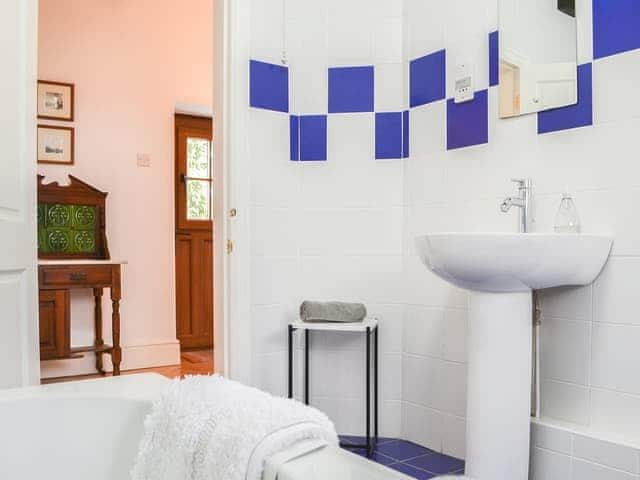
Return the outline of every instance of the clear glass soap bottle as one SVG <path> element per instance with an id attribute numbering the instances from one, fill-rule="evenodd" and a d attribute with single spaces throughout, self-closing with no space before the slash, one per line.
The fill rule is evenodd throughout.
<path id="1" fill-rule="evenodd" d="M 555 219 L 555 233 L 580 233 L 581 229 L 580 219 L 575 204 L 571 195 L 568 191 L 564 191 L 562 199 Z"/>

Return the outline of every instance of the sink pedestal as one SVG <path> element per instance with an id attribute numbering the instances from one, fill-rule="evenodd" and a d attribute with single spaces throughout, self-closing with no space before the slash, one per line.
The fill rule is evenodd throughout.
<path id="1" fill-rule="evenodd" d="M 469 301 L 468 366 L 466 452 L 466 474 L 475 480 L 528 480 L 529 470 L 530 419 L 532 364 L 532 292 L 494 293 L 471 292 Z"/>

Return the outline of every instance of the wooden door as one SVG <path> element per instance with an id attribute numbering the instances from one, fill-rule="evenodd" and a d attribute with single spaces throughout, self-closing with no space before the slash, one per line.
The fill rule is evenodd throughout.
<path id="1" fill-rule="evenodd" d="M 212 348 L 213 344 L 213 242 L 212 201 L 212 164 L 211 159 L 212 123 L 211 119 L 181 115 L 176 115 L 175 122 L 176 162 L 175 201 L 176 209 L 176 314 L 177 336 L 183 349 Z"/>

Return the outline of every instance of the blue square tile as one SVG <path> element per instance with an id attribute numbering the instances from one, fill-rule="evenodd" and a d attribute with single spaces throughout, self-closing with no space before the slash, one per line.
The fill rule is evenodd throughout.
<path id="1" fill-rule="evenodd" d="M 258 108 L 283 112 L 289 112 L 289 89 L 288 68 L 283 66 L 252 60 L 250 62 L 250 106 Z"/>
<path id="2" fill-rule="evenodd" d="M 299 130 L 300 117 L 295 115 L 290 115 L 290 159 L 293 161 L 298 161 L 300 158 L 300 151 L 299 144 L 300 128 Z"/>
<path id="3" fill-rule="evenodd" d="M 420 469 L 428 471 L 435 474 L 445 474 L 457 472 L 464 468 L 464 461 L 450 456 L 436 453 L 437 454 L 427 455 L 409 460 L 406 463 Z"/>
<path id="4" fill-rule="evenodd" d="M 388 113 L 376 113 L 375 131 L 376 159 L 398 159 L 402 157 L 403 134 L 402 130 L 403 116 L 402 112 L 392 112 Z"/>
<path id="5" fill-rule="evenodd" d="M 366 436 L 343 435 L 339 435 L 340 443 L 348 445 L 364 445 L 366 442 Z M 378 437 L 377 445 L 381 445 L 387 443 L 398 440 L 397 438 L 383 437 Z"/>
<path id="6" fill-rule="evenodd" d="M 342 67 L 330 68 L 328 72 L 328 84 L 329 88 L 328 97 L 328 112 L 333 113 L 366 112 L 374 112 L 374 66 L 363 66 L 361 67 Z"/>
<path id="7" fill-rule="evenodd" d="M 396 464 L 387 465 L 391 468 L 405 474 L 418 480 L 428 480 L 434 478 L 435 476 L 434 474 L 424 471 L 407 464 L 401 463 L 394 463 Z"/>
<path id="8" fill-rule="evenodd" d="M 396 460 L 374 451 L 371 457 L 367 457 L 367 453 L 366 449 L 353 449 L 352 452 L 363 457 L 368 458 L 373 461 L 382 465 L 389 465 L 397 462 Z"/>
<path id="9" fill-rule="evenodd" d="M 444 49 L 411 61 L 410 64 L 410 106 L 415 107 L 446 98 L 446 53 Z"/>
<path id="10" fill-rule="evenodd" d="M 592 125 L 593 121 L 592 88 L 592 64 L 589 63 L 578 66 L 577 78 L 578 84 L 578 104 L 540 112 L 538 114 L 538 133 L 541 134 Z"/>
<path id="11" fill-rule="evenodd" d="M 594 58 L 600 58 L 630 50 L 640 48 L 640 2 L 636 0 L 593 0 L 593 50 Z"/>
<path id="12" fill-rule="evenodd" d="M 410 118 L 409 111 L 405 110 L 403 113 L 402 132 L 403 137 L 402 144 L 402 158 L 409 158 L 410 154 L 410 147 L 409 149 L 410 141 Z"/>
<path id="13" fill-rule="evenodd" d="M 488 143 L 488 94 L 487 90 L 482 90 L 475 93 L 475 98 L 471 101 L 458 104 L 454 103 L 453 99 L 449 99 L 447 103 L 447 149 L 449 150 Z"/>
<path id="14" fill-rule="evenodd" d="M 432 450 L 426 448 L 404 440 L 399 440 L 387 443 L 377 446 L 376 451 L 388 457 L 401 461 L 416 457 L 434 453 Z"/>
<path id="15" fill-rule="evenodd" d="M 498 30 L 493 32 L 489 33 L 489 86 L 499 85 L 499 34 Z"/>
<path id="16" fill-rule="evenodd" d="M 299 157 L 300 161 L 325 161 L 327 158 L 327 115 L 305 115 L 299 117 Z"/>

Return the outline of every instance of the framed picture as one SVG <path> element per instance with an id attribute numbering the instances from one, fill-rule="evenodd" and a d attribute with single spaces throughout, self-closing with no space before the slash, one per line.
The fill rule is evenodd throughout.
<path id="1" fill-rule="evenodd" d="M 66 127 L 42 125 L 38 125 L 37 140 L 37 147 L 38 163 L 53 164 L 59 164 L 74 165 L 74 128 L 70 127 Z"/>
<path id="2" fill-rule="evenodd" d="M 37 102 L 38 100 L 38 118 L 45 119 L 65 121 L 73 121 L 74 117 L 74 85 L 66 83 L 46 81 L 38 81 Z"/>

